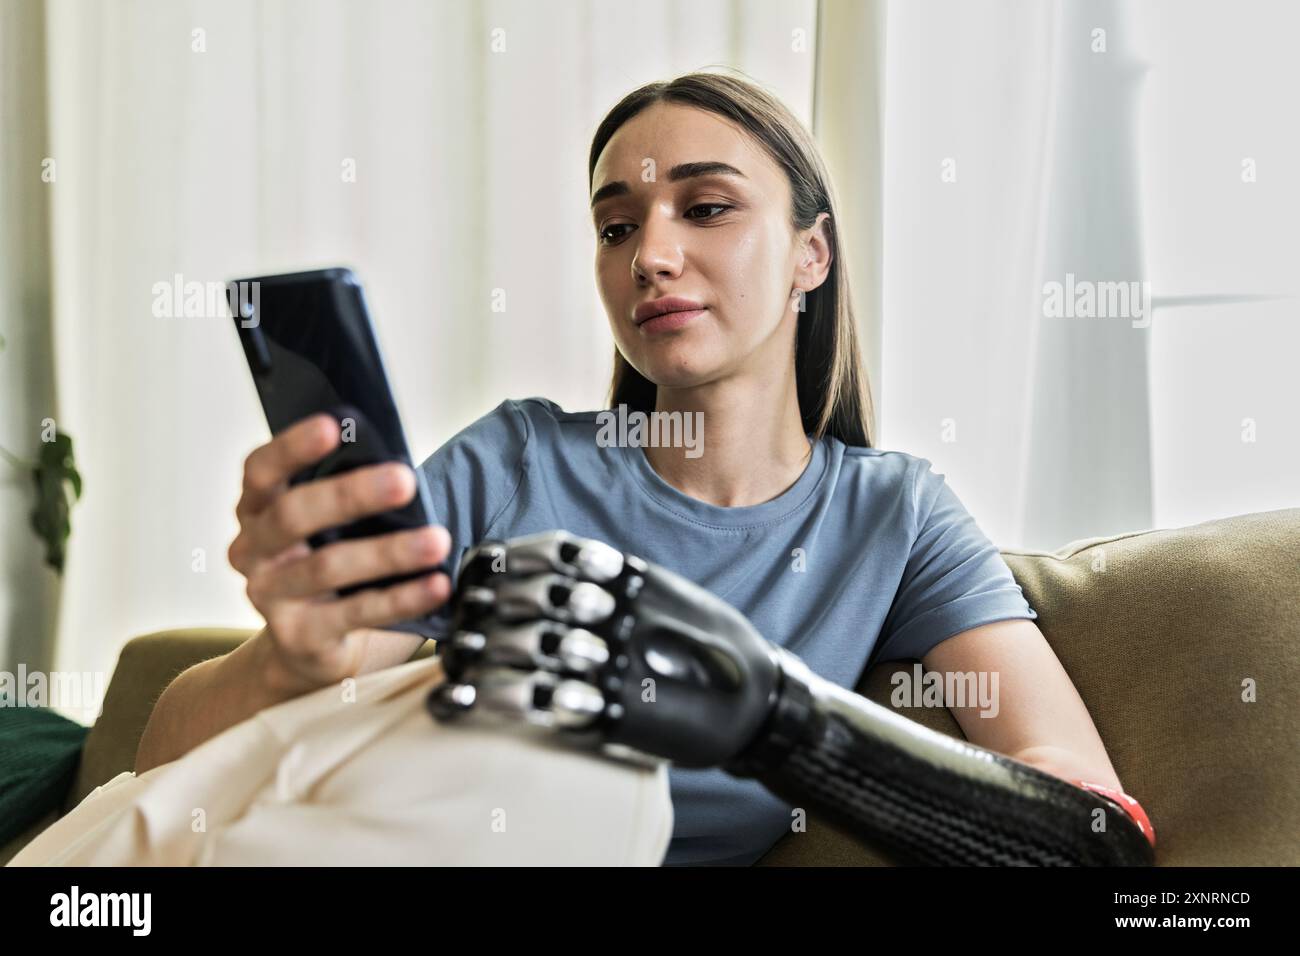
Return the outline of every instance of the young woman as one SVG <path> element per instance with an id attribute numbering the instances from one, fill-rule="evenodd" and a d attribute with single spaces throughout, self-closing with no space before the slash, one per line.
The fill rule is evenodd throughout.
<path id="1" fill-rule="evenodd" d="M 640 88 L 621 100 L 598 127 L 588 158 L 596 276 L 616 347 L 610 409 L 681 414 L 703 425 L 694 447 L 608 445 L 600 411 L 567 412 L 542 397 L 505 402 L 444 444 L 422 466 L 443 526 L 310 550 L 304 542 L 314 531 L 403 503 L 414 494 L 414 475 L 397 465 L 370 468 L 288 490 L 287 476 L 335 447 L 339 428 L 325 417 L 308 418 L 249 455 L 237 514 L 242 528 L 228 551 L 267 627 L 234 652 L 188 669 L 170 685 L 155 708 L 136 757 L 138 773 L 167 761 L 266 706 L 343 679 L 407 661 L 425 638 L 446 636 L 451 584 L 443 574 L 339 599 L 335 588 L 459 555 L 479 541 L 563 528 L 680 573 L 739 609 L 765 638 L 797 654 L 820 676 L 850 689 L 873 661 L 917 657 L 929 670 L 998 674 L 997 716 L 982 716 L 978 702 L 952 708 L 968 740 L 1059 777 L 1122 789 L 1085 706 L 1043 637 L 1009 567 L 927 460 L 871 445 L 871 406 L 854 324 L 834 191 L 812 138 L 782 104 L 746 79 L 722 73 L 694 73 Z M 674 832 L 666 863 L 751 863 L 790 828 L 790 807 L 755 783 L 712 770 L 671 770 Z"/>

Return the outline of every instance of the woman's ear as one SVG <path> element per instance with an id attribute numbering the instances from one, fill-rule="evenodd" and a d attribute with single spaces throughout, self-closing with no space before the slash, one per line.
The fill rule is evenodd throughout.
<path id="1" fill-rule="evenodd" d="M 830 239 L 824 224 L 829 217 L 829 212 L 821 212 L 814 223 L 801 233 L 802 239 L 802 253 L 799 266 L 796 271 L 794 289 L 808 292 L 813 291 L 823 283 L 828 275 L 833 256 Z"/>

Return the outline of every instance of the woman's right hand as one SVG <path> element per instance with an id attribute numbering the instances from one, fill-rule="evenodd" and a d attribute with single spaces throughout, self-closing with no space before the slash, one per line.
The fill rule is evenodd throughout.
<path id="1" fill-rule="evenodd" d="M 313 551 L 306 540 L 314 533 L 407 504 L 416 494 L 415 474 L 400 462 L 368 466 L 290 487 L 289 477 L 328 455 L 340 442 L 339 424 L 326 413 L 301 420 L 249 454 L 245 462 L 242 495 L 235 511 L 241 528 L 227 551 L 231 566 L 247 579 L 246 595 L 266 621 L 265 638 L 270 646 L 268 679 L 280 690 L 297 694 L 359 674 L 371 630 L 421 616 L 443 605 L 450 595 L 450 582 L 443 572 L 434 572 L 409 581 L 339 597 L 335 591 L 350 584 L 428 567 L 445 559 L 451 547 L 447 529 L 435 526 L 331 543 Z"/>

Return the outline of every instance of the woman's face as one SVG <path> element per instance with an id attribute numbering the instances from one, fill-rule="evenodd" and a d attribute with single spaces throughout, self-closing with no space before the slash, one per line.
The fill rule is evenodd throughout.
<path id="1" fill-rule="evenodd" d="M 792 306 L 791 289 L 806 267 L 803 234 L 796 235 L 790 223 L 791 193 L 786 175 L 747 133 L 712 112 L 676 104 L 654 103 L 616 131 L 600 155 L 593 174 L 596 279 L 617 346 L 630 365 L 657 385 L 680 388 L 706 384 L 761 363 L 793 361 L 793 339 L 798 313 Z M 695 301 L 704 311 L 639 324 L 638 308 L 668 295 Z M 739 174 L 715 170 L 696 176 L 678 166 L 716 163 L 732 166 Z M 607 185 L 625 184 L 607 193 Z"/>

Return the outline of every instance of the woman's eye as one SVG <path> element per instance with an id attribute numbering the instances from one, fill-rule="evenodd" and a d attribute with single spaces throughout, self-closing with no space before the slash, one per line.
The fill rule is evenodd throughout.
<path id="1" fill-rule="evenodd" d="M 629 224 L 613 224 L 601 230 L 598 234 L 599 239 L 602 243 L 606 243 L 622 238 L 621 234 L 617 236 L 607 236 L 609 230 L 626 226 Z"/>
<path id="2" fill-rule="evenodd" d="M 697 209 L 704 209 L 711 208 L 723 210 L 728 210 L 734 207 L 725 204 L 709 203 L 702 203 L 691 207 L 687 212 L 689 213 Z M 706 218 L 714 218 L 713 216 L 705 217 Z"/>

